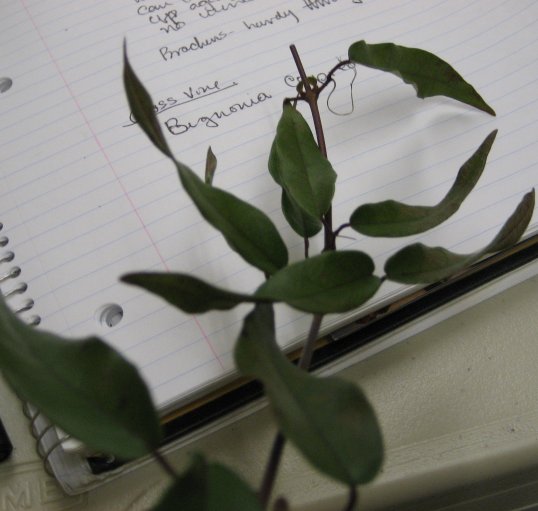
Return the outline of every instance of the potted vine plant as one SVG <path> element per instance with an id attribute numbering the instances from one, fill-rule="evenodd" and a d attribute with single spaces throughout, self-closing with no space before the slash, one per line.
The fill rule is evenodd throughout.
<path id="1" fill-rule="evenodd" d="M 307 373 L 324 314 L 352 311 L 369 300 L 387 280 L 408 284 L 425 284 L 445 279 L 485 256 L 513 245 L 525 231 L 534 209 L 534 191 L 527 193 L 497 235 L 485 248 L 470 254 L 455 254 L 444 248 L 412 243 L 390 256 L 381 274 L 377 274 L 374 262 L 366 252 L 336 249 L 339 235 L 348 228 L 368 236 L 396 237 L 417 234 L 439 225 L 456 212 L 477 183 L 497 133 L 493 131 L 461 167 L 447 195 L 435 206 L 413 206 L 391 200 L 358 206 L 345 225 L 333 226 L 331 207 L 338 176 L 328 159 L 318 100 L 339 69 L 351 65 L 362 65 L 393 73 L 414 86 L 420 99 L 441 94 L 495 116 L 493 109 L 449 64 L 425 50 L 359 41 L 350 46 L 347 59 L 329 70 L 323 82 L 308 76 L 293 45 L 291 51 L 301 78 L 296 95 L 285 101 L 269 156 L 268 171 L 281 188 L 282 212 L 292 228 L 304 241 L 304 260 L 289 261 L 287 247 L 271 220 L 260 210 L 212 184 L 217 160 L 209 150 L 204 179 L 176 159 L 163 135 L 151 99 L 131 67 L 125 51 L 124 82 L 133 117 L 157 149 L 176 167 L 181 184 L 207 222 L 219 231 L 234 251 L 265 275 L 265 282 L 250 295 L 223 289 L 184 273 L 139 273 L 122 276 L 122 280 L 156 294 L 187 313 L 200 314 L 210 310 L 227 310 L 245 302 L 251 304 L 235 346 L 236 368 L 242 375 L 262 381 L 278 429 L 262 480 L 255 491 L 229 468 L 195 455 L 189 469 L 179 475 L 160 452 L 161 428 L 148 391 L 135 367 L 105 343 L 95 337 L 71 341 L 49 332 L 33 329 L 15 317 L 2 301 L 0 309 L 0 370 L 19 395 L 39 408 L 51 421 L 92 448 L 127 460 L 151 454 L 170 476 L 170 486 L 156 505 L 154 510 L 240 510 L 289 509 L 285 499 L 270 500 L 284 443 L 290 441 L 318 471 L 348 487 L 347 511 L 358 507 L 357 487 L 374 479 L 383 462 L 382 434 L 373 407 L 359 387 L 336 377 L 318 377 Z M 279 301 L 313 316 L 298 365 L 291 364 L 276 343 L 273 305 Z M 310 254 L 309 239 L 319 234 L 325 239 L 320 254 Z M 302 102 L 310 108 L 315 136 L 298 108 Z M 62 401 L 55 399 L 61 389 Z"/>

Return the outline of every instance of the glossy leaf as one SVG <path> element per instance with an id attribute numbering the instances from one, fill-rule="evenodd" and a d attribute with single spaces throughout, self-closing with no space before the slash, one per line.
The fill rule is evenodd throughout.
<path id="1" fill-rule="evenodd" d="M 154 104 L 150 96 L 135 73 L 130 64 L 127 55 L 126 43 L 124 40 L 124 70 L 123 75 L 124 85 L 129 105 L 134 116 L 137 122 L 142 129 L 155 146 L 168 157 L 172 157 L 172 154 L 164 136 L 154 110 Z"/>
<path id="2" fill-rule="evenodd" d="M 381 465 L 383 452 L 381 433 L 374 411 L 362 392 L 353 384 L 335 377 L 325 378 L 314 377 L 291 364 L 280 351 L 276 343 L 272 306 L 259 304 L 246 318 L 235 351 L 236 363 L 242 374 L 262 380 L 272 409 L 282 432 L 318 470 L 337 480 L 350 485 L 368 482 L 377 474 Z"/>
<path id="3" fill-rule="evenodd" d="M 117 352 L 102 341 L 94 337 L 77 340 L 68 340 L 56 335 L 33 328 L 20 321 L 7 307 L 0 296 L 0 369 L 4 377 L 22 398 L 30 402 L 48 417 L 52 422 L 96 451 L 108 453 L 126 459 L 140 457 L 157 447 L 161 439 L 160 425 L 147 388 L 133 365 L 127 361 Z"/>
<path id="4" fill-rule="evenodd" d="M 508 248 L 517 242 L 524 232 L 530 221 L 533 213 L 535 200 L 533 191 L 525 195 L 515 211 L 505 223 L 495 238 L 483 249 L 470 254 L 459 254 L 451 252 L 441 247 L 428 247 L 420 243 L 411 245 L 402 249 L 388 259 L 385 266 L 385 272 L 390 280 L 408 284 L 423 283 L 433 283 L 448 277 L 475 262 L 487 254 L 499 251 Z"/>
<path id="5" fill-rule="evenodd" d="M 162 135 L 153 107 L 153 101 L 131 68 L 125 55 L 125 79 L 127 95 L 134 114 L 142 129 L 158 148 L 173 161 L 178 171 L 181 183 L 205 219 L 214 227 L 221 232 L 230 246 L 249 263 L 269 274 L 285 266 L 288 260 L 287 248 L 273 223 L 263 212 L 229 193 L 214 187 L 204 182 L 187 166 L 175 160 Z"/>
<path id="6" fill-rule="evenodd" d="M 260 286 L 256 292 L 254 297 L 275 301 L 283 301 L 293 307 L 307 312 L 324 314 L 348 311 L 357 307 L 373 296 L 381 284 L 381 280 L 373 275 L 374 263 L 368 255 L 357 251 L 339 251 L 335 252 L 326 252 L 308 259 L 292 264 L 274 274 Z"/>
<path id="7" fill-rule="evenodd" d="M 269 161 L 269 170 L 273 178 L 287 193 L 299 207 L 312 217 L 319 219 L 327 212 L 330 207 L 335 188 L 336 175 L 330 163 L 321 153 L 307 123 L 300 113 L 290 105 L 284 105 L 282 116 L 277 127 L 277 132 L 271 150 Z"/>
<path id="8" fill-rule="evenodd" d="M 283 188 L 281 200 L 282 210 L 285 217 L 292 229 L 303 238 L 309 238 L 317 234 L 322 228 L 322 222 L 317 218 L 310 215 L 300 208 L 293 199 L 290 198 L 287 192 Z"/>
<path id="9" fill-rule="evenodd" d="M 179 162 L 175 161 L 182 185 L 193 201 L 204 218 L 214 227 L 221 232 L 230 246 L 248 262 L 266 273 L 270 274 L 287 265 L 288 259 L 287 249 L 280 235 L 271 220 L 260 210 L 240 199 L 225 191 L 205 183 L 191 170 Z"/>
<path id="10" fill-rule="evenodd" d="M 243 480 L 229 469 L 223 465 L 215 463 L 208 464 L 202 457 L 197 456 L 188 470 L 177 479 L 163 495 L 152 511 L 262 511 L 257 496 Z"/>
<path id="11" fill-rule="evenodd" d="M 217 159 L 212 150 L 209 146 L 206 157 L 205 176 L 205 183 L 211 185 L 213 181 L 214 175 L 216 171 L 217 165 Z"/>
<path id="12" fill-rule="evenodd" d="M 121 281 L 138 286 L 159 296 L 185 312 L 195 314 L 202 313 L 212 310 L 228 310 L 244 302 L 253 301 L 252 296 L 227 291 L 211 285 L 201 280 L 186 274 L 172 273 L 134 273 L 123 276 Z"/>
<path id="13" fill-rule="evenodd" d="M 453 185 L 445 197 L 435 206 L 413 206 L 390 200 L 384 201 L 379 203 L 362 205 L 353 212 L 350 219 L 350 224 L 353 229 L 365 235 L 391 237 L 406 236 L 423 232 L 442 223 L 457 211 L 464 200 L 473 189 L 482 173 L 489 153 L 497 132 L 496 129 L 488 136 L 477 150 L 465 163 L 461 168 Z"/>
<path id="14" fill-rule="evenodd" d="M 349 57 L 353 62 L 394 74 L 414 87 L 419 98 L 425 98 L 440 95 L 454 99 L 495 116 L 494 111 L 483 99 L 474 88 L 461 77 L 452 66 L 432 53 L 419 49 L 401 46 L 391 43 L 369 44 L 362 40 L 351 45 L 348 51 Z"/>

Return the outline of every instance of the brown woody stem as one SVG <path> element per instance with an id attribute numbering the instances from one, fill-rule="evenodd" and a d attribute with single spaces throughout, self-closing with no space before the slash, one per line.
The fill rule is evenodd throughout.
<path id="1" fill-rule="evenodd" d="M 357 509 L 358 501 L 358 493 L 356 488 L 355 487 L 351 487 L 349 491 L 349 494 L 348 501 L 343 511 L 353 511 Z"/>
<path id="2" fill-rule="evenodd" d="M 329 72 L 326 77 L 326 79 L 324 83 L 319 87 L 318 92 L 318 96 L 328 85 L 332 81 L 334 73 L 343 67 L 349 65 L 353 62 L 352 61 L 348 59 L 340 62 L 333 67 Z"/>
<path id="3" fill-rule="evenodd" d="M 312 115 L 318 146 L 323 156 L 327 159 L 327 149 L 320 115 L 318 105 L 318 100 L 320 89 L 319 87 L 312 88 L 305 71 L 295 45 L 291 45 L 290 50 L 300 75 L 304 90 L 303 97 L 308 104 Z M 332 208 L 329 208 L 322 219 L 324 227 L 324 242 L 325 250 L 335 250 L 335 237 L 332 228 Z"/>
<path id="4" fill-rule="evenodd" d="M 320 88 L 316 85 L 313 89 L 309 81 L 295 46 L 291 44 L 290 49 L 300 75 L 304 90 L 297 99 L 304 99 L 308 104 L 312 114 L 318 146 L 323 156 L 327 159 L 327 151 L 321 119 L 317 102 L 319 96 Z M 259 498 L 263 509 L 267 508 L 275 481 L 285 442 L 285 438 L 282 433 L 278 432 L 273 442 L 272 448 L 259 491 Z M 318 338 L 323 316 L 318 314 L 313 317 L 308 337 L 304 345 L 300 359 L 297 366 L 304 370 L 308 370 L 313 354 L 315 343 Z M 325 239 L 324 244 L 324 250 L 335 250 L 335 236 L 332 229 L 332 213 L 330 207 L 323 219 Z M 329 74 L 331 78 L 336 69 L 333 69 Z M 305 254 L 308 249 L 305 243 Z"/>
<path id="5" fill-rule="evenodd" d="M 272 448 L 259 491 L 259 498 L 263 510 L 267 507 L 276 478 L 277 471 L 279 466 L 285 443 L 285 438 L 281 432 L 278 432 L 273 442 Z M 323 316 L 318 314 L 313 317 L 308 337 L 305 343 L 298 365 L 299 368 L 307 370 L 310 364 L 313 352 L 314 345 L 319 336 L 319 331 Z"/>
<path id="6" fill-rule="evenodd" d="M 262 509 L 266 509 L 272 492 L 285 443 L 285 438 L 281 432 L 278 432 L 274 439 L 269 458 L 258 494 Z"/>

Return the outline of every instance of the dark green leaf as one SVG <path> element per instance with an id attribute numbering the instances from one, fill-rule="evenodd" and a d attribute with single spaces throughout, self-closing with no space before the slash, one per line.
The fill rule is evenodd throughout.
<path id="1" fill-rule="evenodd" d="M 249 263 L 268 274 L 273 273 L 286 265 L 288 261 L 288 254 L 286 246 L 276 228 L 269 218 L 260 210 L 225 191 L 205 183 L 191 170 L 179 162 L 175 161 L 182 185 L 193 201 L 204 218 L 214 227 L 221 232 L 230 246 Z"/>
<path id="2" fill-rule="evenodd" d="M 164 136 L 157 118 L 155 114 L 153 101 L 130 65 L 127 56 L 126 43 L 124 40 L 124 71 L 123 75 L 124 81 L 124 85 L 129 105 L 134 116 L 137 122 L 155 146 L 168 157 L 172 157 L 172 154 Z"/>
<path id="3" fill-rule="evenodd" d="M 130 105 L 140 126 L 157 147 L 175 163 L 182 184 L 204 218 L 214 227 L 221 232 L 230 246 L 248 262 L 266 273 L 270 274 L 285 266 L 288 260 L 287 248 L 271 220 L 260 210 L 224 191 L 205 183 L 185 165 L 175 160 L 163 136 L 153 109 L 153 102 L 129 65 L 125 51 L 125 84 Z"/>
<path id="4" fill-rule="evenodd" d="M 324 314 L 348 311 L 357 307 L 373 296 L 381 284 L 381 280 L 373 275 L 374 265 L 370 257 L 363 253 L 356 251 L 338 251 L 336 252 L 326 252 L 308 259 L 290 265 L 276 273 L 263 283 L 255 293 L 255 297 L 275 301 L 283 301 L 293 307 L 307 312 Z"/>
<path id="5" fill-rule="evenodd" d="M 383 453 L 381 433 L 374 411 L 362 392 L 352 383 L 336 378 L 318 378 L 300 370 L 286 359 L 276 345 L 272 307 L 268 305 L 258 305 L 246 318 L 235 351 L 236 364 L 243 374 L 260 379 L 264 385 L 269 401 L 282 432 L 318 470 L 337 480 L 350 485 L 369 482 L 377 473 L 381 465 Z"/>
<path id="6" fill-rule="evenodd" d="M 495 116 L 494 110 L 489 106 L 472 86 L 468 83 L 446 62 L 431 53 L 420 49 L 403 47 L 391 43 L 369 44 L 361 40 L 351 45 L 348 51 L 349 58 L 356 63 L 395 74 L 405 82 L 413 85 L 419 98 L 441 95 L 460 101 Z"/>
<path id="7" fill-rule="evenodd" d="M 209 146 L 207 153 L 206 159 L 205 176 L 205 183 L 211 185 L 213 181 L 214 176 L 217 166 L 217 159 L 212 150 Z"/>
<path id="8" fill-rule="evenodd" d="M 452 187 L 442 201 L 435 206 L 412 206 L 390 200 L 374 204 L 366 204 L 361 206 L 354 211 L 350 219 L 350 224 L 353 229 L 365 235 L 391 237 L 406 236 L 423 232 L 440 224 L 456 212 L 463 201 L 473 189 L 482 173 L 489 153 L 497 132 L 495 129 L 484 141 L 474 154 L 462 166 Z"/>
<path id="9" fill-rule="evenodd" d="M 201 280 L 186 274 L 170 273 L 137 273 L 123 276 L 121 280 L 127 283 L 139 286 L 163 298 L 173 305 L 186 312 L 194 314 L 202 313 L 212 310 L 228 310 L 244 302 L 254 301 L 252 297 L 245 295 L 227 291 L 213 286 Z"/>
<path id="10" fill-rule="evenodd" d="M 277 127 L 277 132 L 271 150 L 269 161 L 269 170 L 273 178 L 288 194 L 302 210 L 312 217 L 319 219 L 327 212 L 330 207 L 335 188 L 336 175 L 330 163 L 321 153 L 306 121 L 296 109 L 286 104 Z"/>
<path id="11" fill-rule="evenodd" d="M 135 368 L 118 353 L 102 341 L 93 337 L 80 340 L 69 340 L 28 326 L 12 314 L 0 297 L 0 368 L 4 377 L 17 392 L 21 396 L 39 409 L 54 423 L 96 451 L 105 452 L 126 459 L 140 457 L 158 446 L 161 438 L 160 425 L 147 388 Z"/>
<path id="12" fill-rule="evenodd" d="M 481 251 L 481 256 L 487 254 L 504 250 L 514 245 L 521 237 L 524 233 L 532 218 L 535 205 L 535 191 L 533 189 L 524 196 L 513 213 L 507 220 L 499 232 L 486 248 Z"/>
<path id="13" fill-rule="evenodd" d="M 154 507 L 153 511 L 262 511 L 257 496 L 242 479 L 226 467 L 216 463 L 208 464 L 202 457 L 197 456 L 190 467 L 181 477 L 177 479 L 165 493 L 158 504 Z"/>
<path id="14" fill-rule="evenodd" d="M 441 247 L 428 247 L 420 243 L 414 244 L 403 248 L 387 260 L 385 267 L 385 272 L 390 280 L 408 284 L 423 283 L 432 283 L 446 278 L 475 262 L 487 254 L 503 250 L 513 245 L 521 237 L 530 221 L 534 208 L 534 190 L 525 195 L 515 211 L 505 223 L 495 238 L 483 249 L 471 254 L 459 254 L 453 253 Z"/>
<path id="15" fill-rule="evenodd" d="M 314 236 L 322 229 L 322 222 L 317 218 L 311 216 L 299 207 L 295 201 L 289 196 L 287 192 L 283 188 L 281 200 L 283 214 L 294 231 L 302 237 L 307 238 Z"/>

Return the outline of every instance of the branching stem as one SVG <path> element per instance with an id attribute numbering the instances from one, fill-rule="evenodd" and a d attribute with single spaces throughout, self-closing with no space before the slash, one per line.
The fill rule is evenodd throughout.
<path id="1" fill-rule="evenodd" d="M 344 223 L 334 232 L 335 238 L 338 237 L 338 236 L 343 229 L 350 227 L 350 223 Z"/>
<path id="2" fill-rule="evenodd" d="M 304 90 L 302 96 L 309 106 L 312 115 L 318 146 L 323 156 L 327 159 L 327 149 L 322 124 L 321 118 L 318 106 L 318 99 L 321 88 L 316 85 L 313 89 L 310 83 L 307 76 L 303 65 L 295 45 L 291 45 L 290 49 L 301 79 Z M 324 250 L 335 250 L 335 237 L 332 228 L 332 208 L 329 208 L 322 219 L 324 227 Z"/>
<path id="3" fill-rule="evenodd" d="M 309 81 L 295 46 L 291 44 L 290 49 L 300 75 L 304 90 L 295 100 L 305 100 L 310 108 L 314 124 L 318 146 L 323 156 L 327 159 L 327 151 L 320 113 L 317 102 L 321 88 L 316 85 L 312 87 Z M 282 433 L 278 432 L 273 442 L 272 448 L 259 491 L 259 498 L 263 509 L 267 508 L 275 481 L 285 443 L 285 438 Z M 298 365 L 299 369 L 308 370 L 310 365 L 316 342 L 319 336 L 323 315 L 317 314 L 313 317 L 307 340 L 304 345 Z M 332 228 L 332 212 L 330 207 L 322 219 L 324 227 L 324 251 L 335 250 L 335 234 Z M 334 72 L 346 63 L 342 62 L 328 73 L 328 78 L 332 79 Z M 305 253 L 308 253 L 307 241 L 305 241 Z"/>
<path id="4" fill-rule="evenodd" d="M 327 150 L 317 101 L 318 97 L 318 88 L 313 89 L 308 79 L 301 60 L 296 49 L 295 45 L 291 45 L 290 50 L 300 75 L 304 90 L 304 97 L 308 104 L 311 110 L 319 148 L 324 157 L 327 157 Z"/>
<path id="5" fill-rule="evenodd" d="M 347 59 L 347 60 L 342 61 L 335 65 L 327 74 L 325 82 L 318 88 L 318 96 L 328 85 L 330 83 L 333 81 L 333 76 L 335 72 L 342 68 L 351 64 L 353 64 L 351 60 Z"/>

